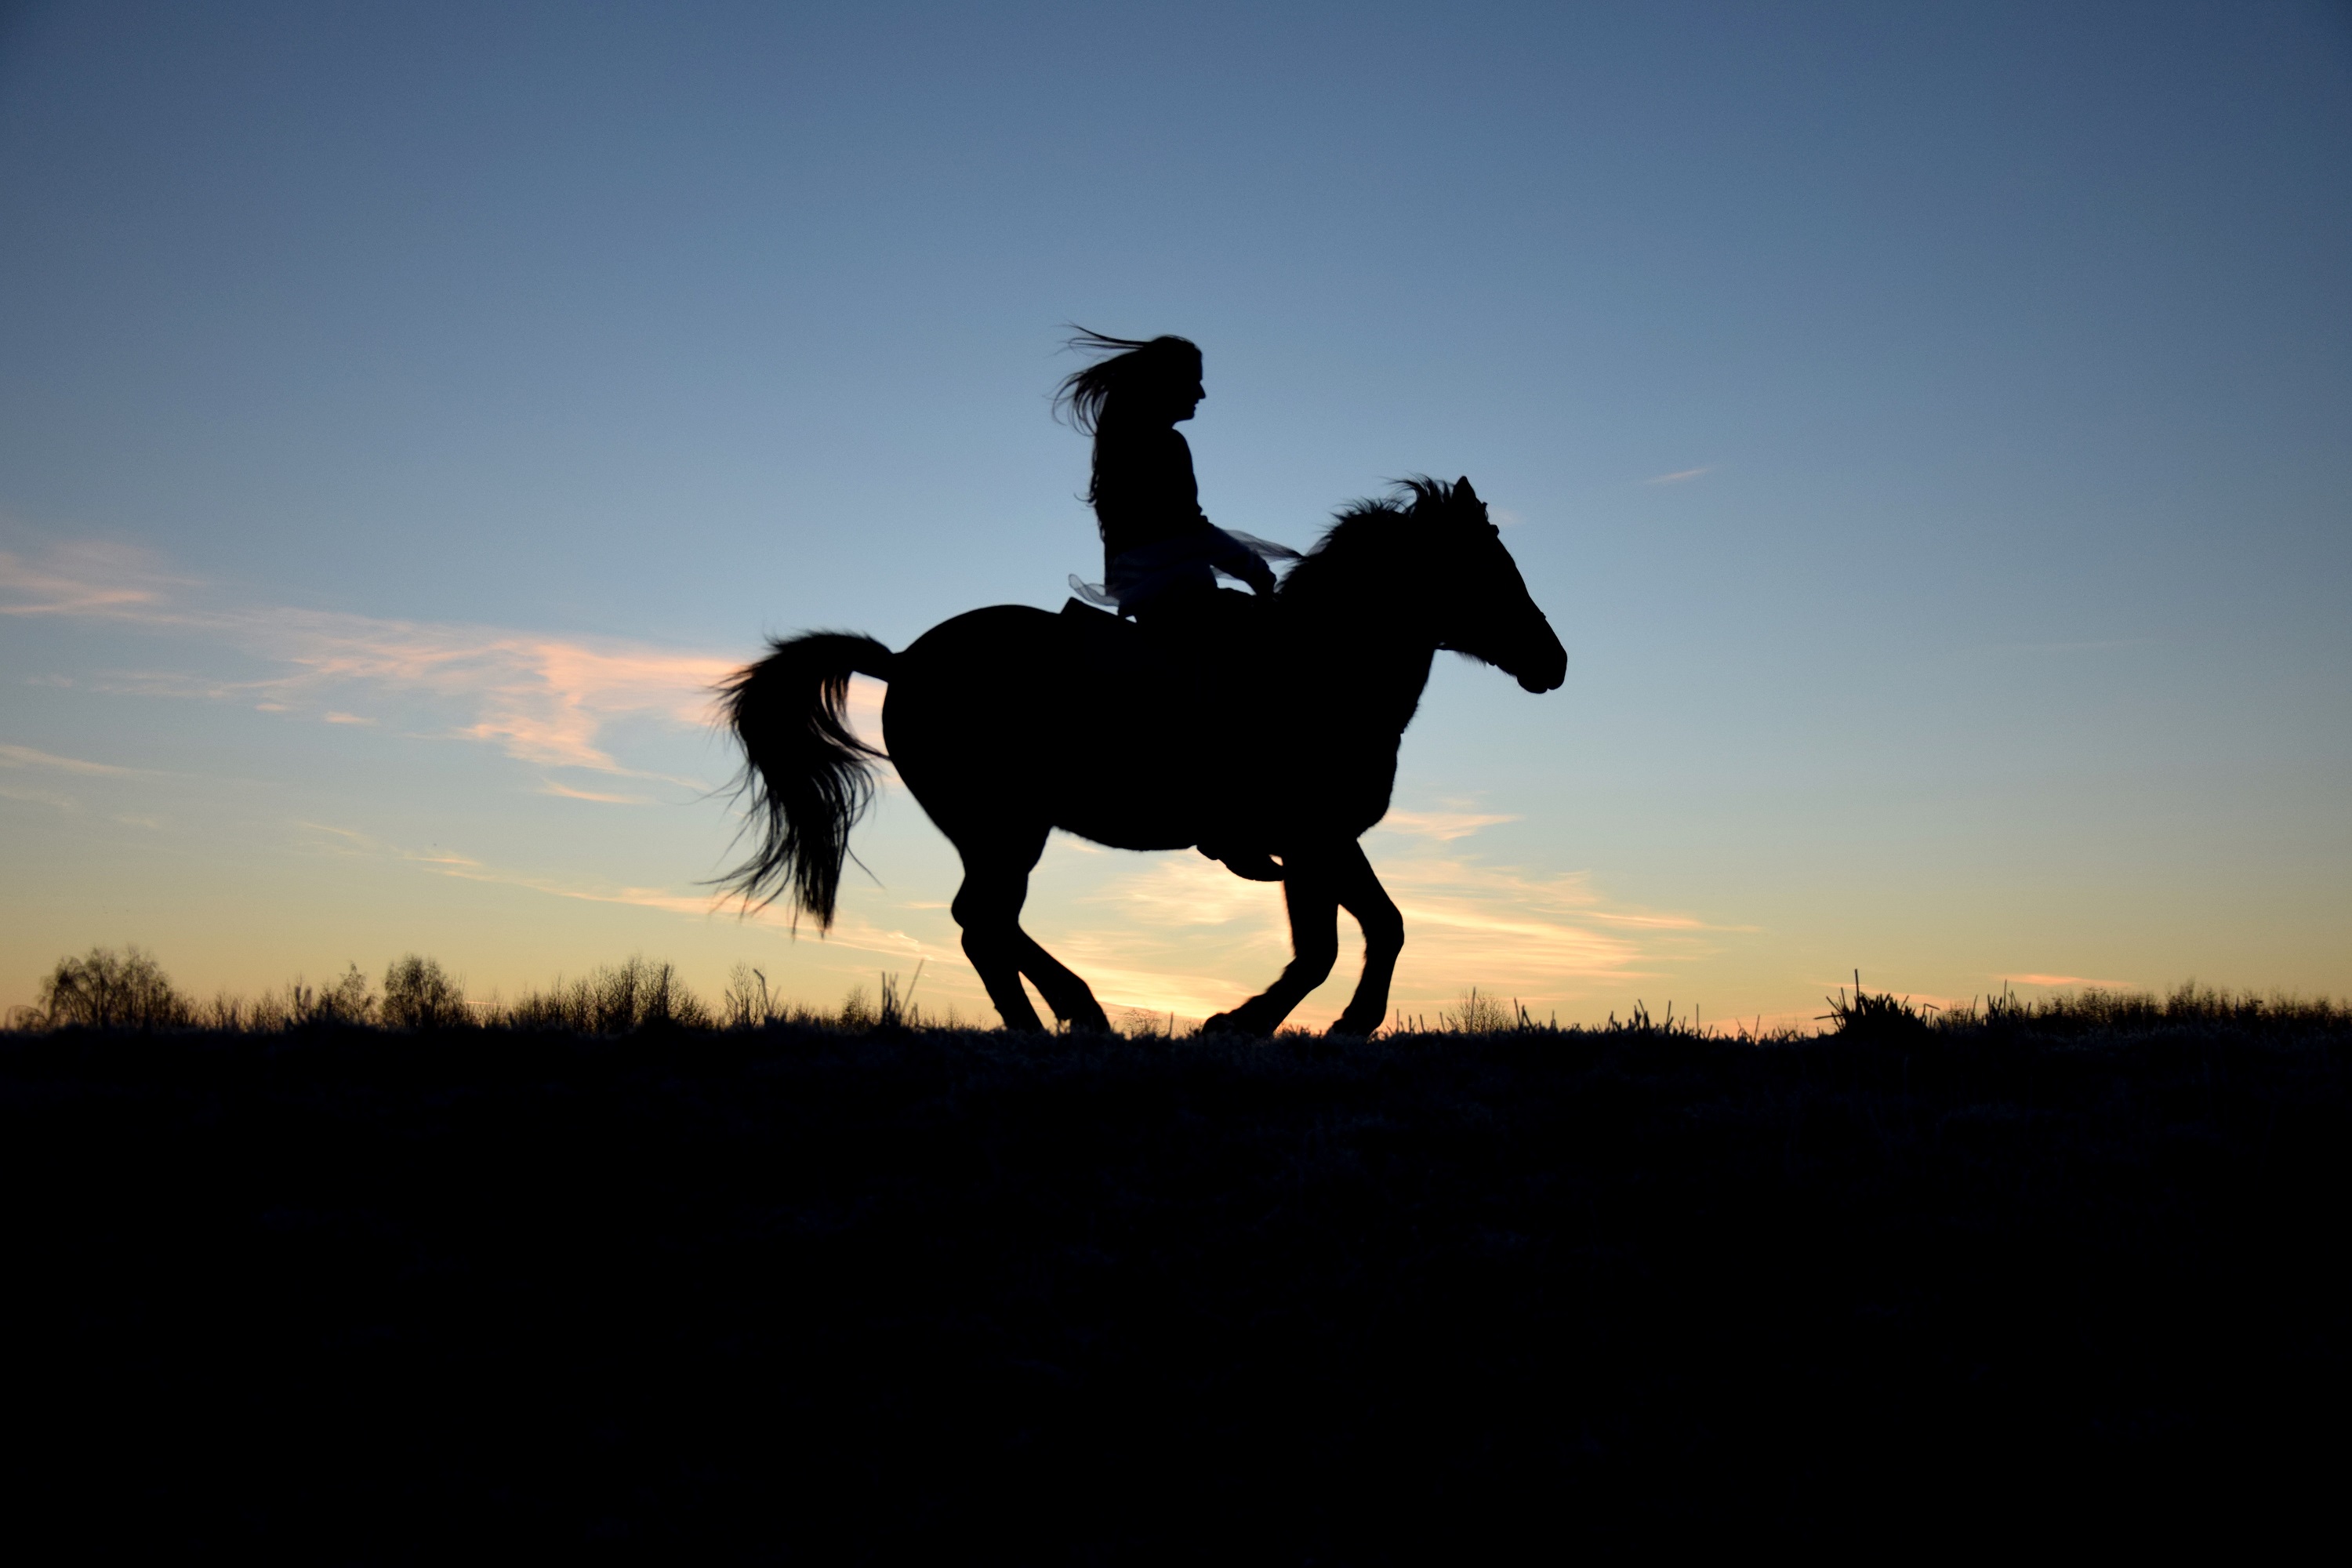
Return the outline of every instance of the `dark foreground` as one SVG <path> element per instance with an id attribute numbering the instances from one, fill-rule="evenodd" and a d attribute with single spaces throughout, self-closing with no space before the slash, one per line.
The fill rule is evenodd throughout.
<path id="1" fill-rule="evenodd" d="M 11 1534 L 54 1510 L 94 1552 L 124 1535 L 345 1562 L 419 1558 L 506 1542 L 563 1556 L 676 1551 L 690 1562 L 948 1555 L 1099 1563 L 1212 1556 L 1296 1562 L 1415 1561 L 1499 1544 L 1806 1540 L 1903 1552 L 1950 1539 L 2256 1537 L 2334 1510 L 2352 1336 L 2340 1280 L 2348 1134 L 2340 1029 L 2184 1028 L 2064 1041 L 1995 1027 L 1914 1039 L 1743 1046 L 1643 1031 L 1255 1046 L 784 1029 L 595 1041 L 497 1033 L 7 1037 L 0 1042 L 10 1422 L 20 1445 Z"/>

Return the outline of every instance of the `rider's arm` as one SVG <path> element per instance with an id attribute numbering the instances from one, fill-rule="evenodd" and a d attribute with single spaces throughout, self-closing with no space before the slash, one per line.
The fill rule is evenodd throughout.
<path id="1" fill-rule="evenodd" d="M 1276 584 L 1273 571 L 1264 559 L 1254 551 L 1202 518 L 1203 525 L 1217 537 L 1218 546 L 1210 562 L 1216 568 L 1247 583 L 1259 595 L 1273 595 Z"/>

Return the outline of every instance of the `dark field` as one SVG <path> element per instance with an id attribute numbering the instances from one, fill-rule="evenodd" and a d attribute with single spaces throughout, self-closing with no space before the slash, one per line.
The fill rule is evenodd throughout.
<path id="1" fill-rule="evenodd" d="M 2041 1019 L 1749 1046 L 1650 1029 L 1238 1044 L 799 1026 L 587 1038 L 492 1030 L 0 1037 L 10 1391 L 16 1532 L 55 1510 L 93 1551 L 126 1535 L 336 1562 L 443 1556 L 455 1545 L 716 1561 L 929 1555 L 1108 1563 L 1165 1558 L 1374 1563 L 1729 1537 L 1911 1552 L 1940 1543 L 2253 1538 L 2336 1513 L 2347 1380 L 2345 1016 Z"/>

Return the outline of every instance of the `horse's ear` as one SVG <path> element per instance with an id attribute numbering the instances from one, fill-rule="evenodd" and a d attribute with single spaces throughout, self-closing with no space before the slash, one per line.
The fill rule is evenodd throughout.
<path id="1" fill-rule="evenodd" d="M 1457 479 L 1455 487 L 1455 496 L 1458 500 L 1475 504 L 1479 500 L 1467 476 L 1462 476 Z"/>

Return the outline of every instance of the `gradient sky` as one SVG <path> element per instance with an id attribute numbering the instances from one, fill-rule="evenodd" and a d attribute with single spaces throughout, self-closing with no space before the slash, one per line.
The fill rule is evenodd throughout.
<path id="1" fill-rule="evenodd" d="M 731 827 L 705 688 L 775 631 L 848 626 L 900 645 L 964 607 L 1062 602 L 1067 572 L 1099 575 L 1080 438 L 1048 416 L 1064 322 L 1202 342 L 1210 396 L 1188 432 L 1213 519 L 1303 545 L 1332 508 L 1407 472 L 1472 475 L 1571 655 L 1566 689 L 1537 699 L 1497 672 L 1444 658 L 1404 748 L 1395 816 L 1366 841 L 1409 921 L 1398 1005 L 1432 1016 L 1473 984 L 1570 1022 L 1629 1009 L 1801 1019 L 1848 976 L 1934 1001 L 2085 983 L 2352 991 L 2352 25 L 2330 4 L 1011 6 L 34 4 L 0 23 L 0 1005 L 22 1003 L 61 952 L 138 942 L 189 990 L 257 989 L 421 951 L 505 995 L 643 951 L 712 991 L 739 959 L 812 1002 L 924 963 L 919 999 L 987 1016 L 947 914 L 956 858 L 902 792 L 870 817 L 828 942 L 712 910 Z M 1036 876 L 1028 927 L 1120 1006 L 1195 1016 L 1257 990 L 1286 954 L 1278 896 L 1190 855 L 1131 856 L 1056 837 Z M 1071 747 L 1157 744 L 1148 711 L 1093 730 L 1030 713 L 1040 767 Z M 1328 1022 L 1353 980 L 1354 931 L 1298 1022 Z"/>

